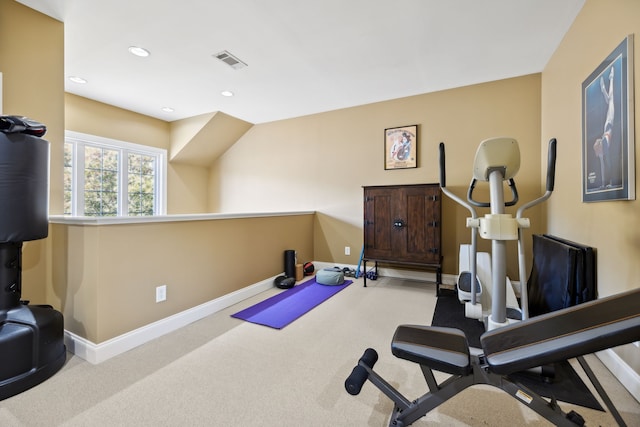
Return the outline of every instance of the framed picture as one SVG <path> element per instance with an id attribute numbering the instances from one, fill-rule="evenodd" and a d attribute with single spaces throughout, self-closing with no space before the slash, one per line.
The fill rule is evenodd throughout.
<path id="1" fill-rule="evenodd" d="M 591 202 L 617 200 L 635 200 L 635 153 L 634 140 L 633 35 L 629 35 L 619 45 L 591 74 L 582 84 L 582 202 Z"/>
<path id="2" fill-rule="evenodd" d="M 405 126 L 385 129 L 384 135 L 385 165 L 385 169 L 396 169 L 417 168 L 417 125 Z"/>

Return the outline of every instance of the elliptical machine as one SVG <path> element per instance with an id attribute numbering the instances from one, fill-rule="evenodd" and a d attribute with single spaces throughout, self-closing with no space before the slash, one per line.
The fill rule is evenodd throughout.
<path id="1" fill-rule="evenodd" d="M 465 313 L 467 317 L 481 319 L 485 317 L 482 305 L 478 300 L 478 295 L 481 288 L 476 279 L 477 233 L 483 238 L 492 240 L 491 273 L 491 308 L 485 324 L 488 331 L 513 322 L 528 319 L 528 297 L 523 230 L 530 227 L 529 219 L 523 217 L 524 211 L 543 202 L 549 198 L 553 190 L 554 185 L 556 150 L 556 138 L 550 140 L 548 148 L 548 163 L 545 195 L 525 204 L 518 209 L 515 218 L 505 212 L 505 207 L 514 206 L 519 200 L 514 178 L 520 168 L 520 153 L 517 141 L 512 138 L 498 137 L 482 141 L 477 150 L 474 162 L 473 177 L 470 183 L 466 202 L 446 188 L 445 148 L 444 143 L 440 143 L 440 185 L 443 193 L 467 209 L 471 215 L 466 224 L 471 230 L 470 272 L 460 284 L 465 288 L 459 291 L 469 295 L 461 298 L 465 300 Z M 507 305 L 506 244 L 509 240 L 518 240 L 518 255 L 521 302 L 521 308 L 508 310 Z M 489 182 L 490 202 L 478 201 L 473 198 L 473 193 L 478 180 Z M 478 218 L 475 207 L 489 207 L 491 212 L 482 218 Z M 512 200 L 505 202 L 503 184 L 506 180 L 511 192 Z"/>
<path id="2" fill-rule="evenodd" d="M 46 131 L 46 126 L 23 117 L 11 116 L 0 116 L 0 400 L 16 395 L 48 379 L 64 365 L 66 358 L 66 349 L 64 345 L 63 315 L 48 305 L 30 305 L 25 301 L 21 301 L 22 257 L 23 242 L 45 238 L 48 234 L 48 202 L 49 142 L 40 138 Z"/>

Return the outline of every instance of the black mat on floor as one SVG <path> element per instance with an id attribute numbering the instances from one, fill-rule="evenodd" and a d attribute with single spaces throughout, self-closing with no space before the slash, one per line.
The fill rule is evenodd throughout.
<path id="1" fill-rule="evenodd" d="M 548 381 L 544 381 L 539 374 L 524 372 L 510 375 L 511 379 L 518 382 L 534 391 L 540 395 L 549 398 L 555 397 L 557 400 L 599 410 L 604 410 L 597 400 L 568 361 L 557 363 L 551 368 L 555 376 Z M 455 291 L 441 289 L 437 302 L 431 326 L 440 326 L 457 328 L 463 331 L 467 337 L 470 346 L 480 348 L 480 337 L 485 331 L 483 323 L 477 320 L 465 317 L 464 305 L 459 302 Z"/>
<path id="2" fill-rule="evenodd" d="M 540 375 L 530 372 L 522 372 L 510 375 L 511 379 L 529 388 L 542 396 L 549 398 L 554 397 L 560 401 L 570 403 L 589 408 L 604 411 L 600 404 L 587 387 L 568 361 L 553 364 L 554 377 L 548 382 L 542 381 Z"/>
<path id="3" fill-rule="evenodd" d="M 456 291 L 445 289 L 440 289 L 440 297 L 438 297 L 434 314 L 431 325 L 434 326 L 453 327 L 461 330 L 465 333 L 469 345 L 473 347 L 480 348 L 480 337 L 485 331 L 484 324 L 478 320 L 465 317 L 465 309 L 463 304 L 458 301 Z"/>

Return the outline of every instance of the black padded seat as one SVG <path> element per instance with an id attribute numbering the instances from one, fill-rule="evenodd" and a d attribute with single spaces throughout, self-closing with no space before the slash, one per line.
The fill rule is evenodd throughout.
<path id="1" fill-rule="evenodd" d="M 469 347 L 465 334 L 458 329 L 453 328 L 412 325 L 401 325 L 396 330 L 391 345 L 392 353 L 397 357 L 427 366 L 438 371 L 458 375 L 468 375 L 472 369 L 470 358 Z"/>
<path id="2" fill-rule="evenodd" d="M 640 288 L 630 291 L 531 318 L 526 321 L 485 332 L 481 337 L 481 343 L 487 363 L 492 371 L 498 374 L 505 375 L 554 362 L 600 351 L 624 343 L 640 340 Z"/>

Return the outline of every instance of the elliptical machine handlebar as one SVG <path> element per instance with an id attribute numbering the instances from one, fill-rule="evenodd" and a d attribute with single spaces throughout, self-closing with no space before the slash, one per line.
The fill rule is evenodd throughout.
<path id="1" fill-rule="evenodd" d="M 467 209 L 470 213 L 473 220 L 477 219 L 477 214 L 473 206 L 469 203 L 456 195 L 446 188 L 446 182 L 445 147 L 444 143 L 440 141 L 439 148 L 440 178 L 440 186 L 443 193 L 456 202 Z M 470 260 L 471 286 L 471 303 L 474 307 L 478 303 L 475 283 L 475 279 L 477 276 L 477 261 L 475 255 L 477 251 L 477 231 L 473 228 L 471 231 L 471 253 L 474 254 Z"/>
<path id="2" fill-rule="evenodd" d="M 517 218 L 521 218 L 524 211 L 534 206 L 543 202 L 549 198 L 554 189 L 556 157 L 556 147 L 557 143 L 556 138 L 552 138 L 549 142 L 548 147 L 548 158 L 546 182 L 546 191 L 544 195 L 539 198 L 527 203 L 519 208 L 516 215 Z"/>
<path id="3" fill-rule="evenodd" d="M 553 138 L 549 141 L 548 152 L 548 162 L 546 184 L 546 190 L 550 192 L 554 190 L 555 173 L 556 155 L 556 146 L 557 142 L 555 138 Z"/>
<path id="4" fill-rule="evenodd" d="M 445 156 L 445 146 L 443 142 L 440 142 L 439 147 L 439 153 L 440 175 L 440 185 L 442 188 L 446 187 L 446 183 Z"/>
<path id="5" fill-rule="evenodd" d="M 477 218 L 477 214 L 475 210 L 472 205 L 461 198 L 454 194 L 446 188 L 446 176 L 445 153 L 445 146 L 444 142 L 440 142 L 439 147 L 439 153 L 440 175 L 440 186 L 442 191 L 449 197 L 470 211 L 472 218 Z"/>
<path id="6" fill-rule="evenodd" d="M 557 143 L 556 138 L 552 138 L 549 142 L 548 147 L 548 158 L 546 182 L 546 191 L 544 195 L 520 207 L 517 211 L 516 218 L 523 218 L 524 211 L 547 200 L 551 195 L 554 189 L 556 157 L 556 147 Z M 521 285 L 521 294 L 522 320 L 529 319 L 528 302 L 528 293 L 527 272 L 524 245 L 524 237 L 521 229 L 518 232 L 518 253 L 519 277 Z"/>

